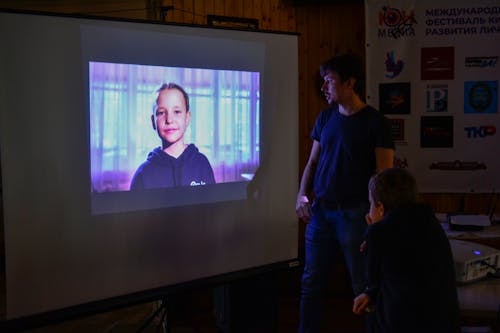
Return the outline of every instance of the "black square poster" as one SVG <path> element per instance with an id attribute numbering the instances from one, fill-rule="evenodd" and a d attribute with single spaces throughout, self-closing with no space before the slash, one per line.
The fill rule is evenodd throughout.
<path id="1" fill-rule="evenodd" d="M 453 147 L 453 116 L 422 116 L 421 119 L 421 148 L 436 148 L 443 147 L 448 148 Z"/>
<path id="2" fill-rule="evenodd" d="M 385 83 L 379 85 L 379 111 L 385 114 L 410 114 L 411 108 L 411 87 L 410 83 Z"/>

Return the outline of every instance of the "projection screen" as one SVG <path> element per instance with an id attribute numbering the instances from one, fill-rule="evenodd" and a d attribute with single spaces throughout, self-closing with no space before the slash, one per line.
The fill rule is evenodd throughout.
<path id="1" fill-rule="evenodd" d="M 0 148 L 4 237 L 5 245 L 6 319 L 17 319 L 119 297 L 231 274 L 275 264 L 288 264 L 296 261 L 298 224 L 294 209 L 298 180 L 298 60 L 296 35 L 266 32 L 246 31 L 26 13 L 0 12 Z M 189 120 L 167 131 L 183 133 L 184 146 L 205 157 L 213 171 L 213 181 L 195 177 L 168 185 L 160 182 L 153 188 L 131 190 L 132 179 L 140 165 L 157 153 L 162 156 L 170 145 L 153 126 L 159 117 L 158 88 L 169 81 L 182 86 L 189 98 Z M 197 163 L 188 161 L 175 170 L 185 176 Z M 168 156 L 175 164 L 182 158 Z"/>

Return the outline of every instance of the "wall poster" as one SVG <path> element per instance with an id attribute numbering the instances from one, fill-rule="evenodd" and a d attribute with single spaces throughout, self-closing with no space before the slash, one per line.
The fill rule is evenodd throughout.
<path id="1" fill-rule="evenodd" d="M 500 0 L 456 0 L 365 0 L 366 36 L 367 102 L 385 114 L 391 120 L 393 136 L 396 144 L 396 165 L 407 168 L 416 176 L 420 192 L 496 193 L 500 191 L 500 135 L 497 130 L 500 125 L 498 92 L 500 76 Z"/>

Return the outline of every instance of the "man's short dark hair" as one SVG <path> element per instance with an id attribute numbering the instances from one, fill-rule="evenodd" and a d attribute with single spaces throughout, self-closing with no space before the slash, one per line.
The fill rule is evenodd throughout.
<path id="1" fill-rule="evenodd" d="M 359 96 L 362 93 L 364 85 L 364 73 L 362 63 L 360 59 L 356 56 L 352 54 L 339 54 L 328 60 L 320 65 L 320 73 L 321 77 L 325 76 L 328 71 L 333 72 L 338 74 L 342 82 L 344 82 L 352 78 L 356 79 L 355 83 L 354 90 Z"/>
<path id="2" fill-rule="evenodd" d="M 374 202 L 381 202 L 384 206 L 386 212 L 403 205 L 417 202 L 417 189 L 416 180 L 410 172 L 404 169 L 398 168 L 388 168 L 371 177 L 369 184 L 369 190 L 371 197 Z"/>

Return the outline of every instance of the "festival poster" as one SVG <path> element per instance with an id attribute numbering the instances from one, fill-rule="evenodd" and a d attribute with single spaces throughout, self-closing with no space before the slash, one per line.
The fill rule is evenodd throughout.
<path id="1" fill-rule="evenodd" d="M 500 160 L 497 153 L 500 146 L 500 137 L 497 129 L 500 125 L 498 98 L 498 81 L 500 77 L 500 0 L 457 1 L 439 0 L 365 0 L 366 40 L 366 101 L 391 120 L 391 129 L 396 146 L 395 161 L 398 166 L 407 168 L 415 174 L 421 192 L 496 192 L 500 187 Z"/>

